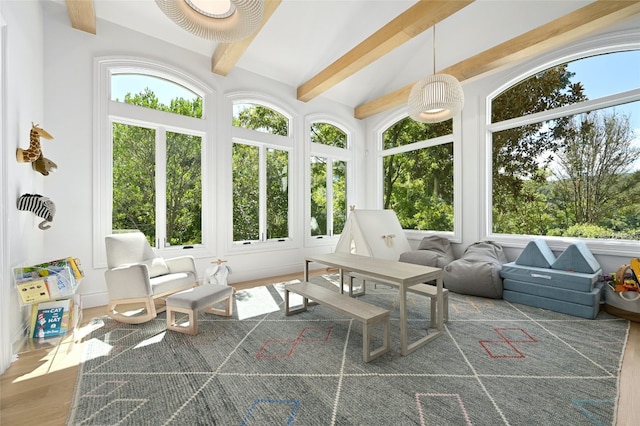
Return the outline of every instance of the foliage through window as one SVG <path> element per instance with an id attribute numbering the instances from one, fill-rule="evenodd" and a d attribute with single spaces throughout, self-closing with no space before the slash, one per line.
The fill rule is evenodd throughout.
<path id="1" fill-rule="evenodd" d="M 162 78 L 141 74 L 114 74 L 111 79 L 111 100 L 126 103 L 197 118 L 202 118 L 202 98 L 190 90 L 180 85 Z M 131 93 L 137 93 L 137 96 L 132 96 Z"/>
<path id="2" fill-rule="evenodd" d="M 134 125 L 126 116 L 112 117 L 112 174 L 113 178 L 112 219 L 112 230 L 117 231 L 137 229 L 144 232 L 152 246 L 161 247 L 202 244 L 202 169 L 201 159 L 203 136 L 186 128 L 169 130 L 162 125 L 162 118 L 154 118 L 154 113 L 148 112 L 145 116 L 147 120 L 136 119 Z M 121 97 L 126 104 L 196 118 L 202 116 L 202 98 L 174 83 L 175 88 L 167 93 L 191 94 L 190 98 L 179 97 L 168 99 L 168 103 L 161 102 L 160 97 L 171 96 L 166 93 L 158 95 L 147 87 L 139 88 L 137 94 L 128 92 Z M 137 74 L 134 82 L 148 81 Z M 116 92 L 112 92 L 112 97 L 119 99 Z M 121 83 L 123 76 L 118 76 Z M 155 80 L 149 77 L 151 83 Z"/>
<path id="3" fill-rule="evenodd" d="M 233 126 L 257 131 L 250 141 L 234 137 L 232 148 L 232 189 L 233 241 L 248 244 L 252 242 L 273 240 L 280 241 L 288 238 L 290 221 L 289 212 L 289 167 L 290 155 L 289 138 L 285 139 L 280 146 L 272 141 L 267 142 L 259 133 L 265 133 L 286 137 L 289 132 L 289 121 L 285 116 L 274 110 L 258 104 L 234 104 Z"/>
<path id="4" fill-rule="evenodd" d="M 640 89 L 640 51 L 627 51 L 586 58 L 553 67 L 526 79 L 503 92 L 492 100 L 491 117 L 494 129 L 492 133 L 492 233 L 527 235 L 640 240 L 640 174 L 638 170 L 640 149 L 640 96 L 628 96 L 632 89 Z M 556 113 L 557 108 L 574 105 L 571 113 Z M 533 123 L 527 118 L 536 112 L 540 118 Z M 513 119 L 508 125 L 501 126 L 500 122 Z M 614 67 L 622 61 L 626 67 Z M 607 98 L 592 98 L 590 94 Z M 611 80 L 624 80 L 610 84 Z"/>
<path id="5" fill-rule="evenodd" d="M 288 136 L 289 132 L 289 121 L 285 116 L 270 108 L 256 104 L 238 103 L 234 104 L 233 123 L 234 126 L 276 135 L 284 136 Z"/>
<path id="6" fill-rule="evenodd" d="M 454 180 L 452 126 L 452 119 L 442 123 L 430 124 L 418 123 L 407 116 L 389 127 L 383 134 L 383 209 L 394 209 L 403 228 L 413 230 L 429 230 L 453 232 L 454 222 Z"/>
<path id="7" fill-rule="evenodd" d="M 332 124 L 323 122 L 313 122 L 310 127 L 311 154 L 310 161 L 310 235 L 317 238 L 341 234 L 347 217 L 347 179 L 348 159 L 351 153 L 347 150 L 348 144 L 347 134 L 338 127 Z"/>
<path id="8" fill-rule="evenodd" d="M 347 135 L 340 129 L 332 124 L 320 122 L 316 122 L 311 125 L 311 142 L 345 149 L 347 148 Z"/>

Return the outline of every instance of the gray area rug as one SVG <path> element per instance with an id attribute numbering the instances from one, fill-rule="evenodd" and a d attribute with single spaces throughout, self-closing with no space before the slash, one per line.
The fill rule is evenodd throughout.
<path id="1" fill-rule="evenodd" d="M 124 325 L 105 317 L 92 321 L 68 423 L 76 425 L 553 425 L 614 425 L 619 373 L 629 326 L 628 321 L 601 312 L 595 321 L 502 301 L 450 294 L 449 318 L 443 335 L 407 356 L 399 355 L 398 290 L 381 285 L 367 284 L 367 294 L 360 299 L 391 310 L 391 352 L 367 364 L 362 361 L 362 325 L 319 304 L 307 312 L 287 317 L 283 314 L 283 283 L 237 292 L 233 319 L 200 314 L 198 336 L 166 331 L 165 314 L 143 325 Z M 429 328 L 429 299 L 418 295 L 408 296 L 410 340 L 434 330 Z M 313 278 L 316 283 L 337 288 L 336 274 Z"/>

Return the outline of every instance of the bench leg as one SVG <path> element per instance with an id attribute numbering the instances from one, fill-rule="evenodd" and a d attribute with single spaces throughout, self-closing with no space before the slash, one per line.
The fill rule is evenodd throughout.
<path id="1" fill-rule="evenodd" d="M 307 311 L 308 302 L 307 298 L 303 297 L 303 304 L 301 307 L 293 309 L 290 308 L 290 304 L 289 299 L 290 295 L 290 291 L 285 288 L 284 294 L 285 304 L 285 315 L 287 316 L 298 313 L 302 312 Z"/>
<path id="2" fill-rule="evenodd" d="M 205 308 L 205 312 L 211 314 L 227 317 L 231 317 L 233 314 L 233 295 L 231 295 L 225 299 L 225 309 L 220 309 L 211 307 Z M 218 303 L 217 301 L 213 303 Z"/>
<path id="3" fill-rule="evenodd" d="M 168 306 L 166 310 L 167 325 L 167 329 L 170 330 L 188 334 L 193 335 L 197 335 L 198 331 L 197 310 L 193 310 L 174 307 Z M 187 314 L 188 316 L 188 326 L 183 325 L 177 323 L 176 318 L 176 312 Z"/>
<path id="4" fill-rule="evenodd" d="M 387 316 L 381 320 L 371 324 L 363 323 L 363 362 L 369 362 L 381 356 L 390 350 L 390 331 L 389 316 Z M 380 323 L 382 323 L 383 327 L 382 334 L 383 332 L 383 342 L 381 346 L 373 350 L 370 350 L 371 337 L 370 332 L 370 328 Z"/>

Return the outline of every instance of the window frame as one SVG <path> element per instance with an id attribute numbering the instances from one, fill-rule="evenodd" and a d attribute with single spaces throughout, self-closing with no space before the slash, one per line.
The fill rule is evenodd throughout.
<path id="1" fill-rule="evenodd" d="M 215 165 L 215 148 L 216 144 L 214 131 L 214 92 L 204 84 L 180 71 L 160 63 L 147 60 L 113 57 L 99 57 L 94 60 L 94 139 L 93 180 L 93 209 L 94 213 L 93 232 L 93 263 L 95 268 L 107 267 L 104 237 L 112 232 L 112 200 L 113 194 L 112 163 L 113 159 L 112 140 L 112 128 L 113 122 L 152 128 L 157 132 L 167 131 L 190 134 L 202 138 L 202 193 L 209 196 L 202 196 L 202 244 L 189 249 L 188 254 L 198 257 L 211 256 L 216 250 L 214 237 L 216 217 L 213 213 L 215 209 L 215 174 L 210 171 L 210 165 Z M 111 75 L 124 73 L 132 73 L 161 78 L 183 86 L 203 98 L 203 113 L 200 119 L 137 106 L 111 100 Z M 159 256 L 171 257 L 186 253 L 182 246 L 155 248 Z M 156 153 L 156 158 L 164 158 L 165 153 Z"/>
<path id="2" fill-rule="evenodd" d="M 512 70 L 502 84 L 486 96 L 484 107 L 484 150 L 483 173 L 484 177 L 480 191 L 484 195 L 481 208 L 484 217 L 480 225 L 480 233 L 484 238 L 500 243 L 506 247 L 523 248 L 533 238 L 545 238 L 552 250 L 563 250 L 569 244 L 577 239 L 585 242 L 594 254 L 635 257 L 640 243 L 628 240 L 611 240 L 567 237 L 500 234 L 492 232 L 492 133 L 512 128 L 600 109 L 614 107 L 621 104 L 640 101 L 640 88 L 630 90 L 550 110 L 497 122 L 491 124 L 491 101 L 509 88 L 530 77 L 549 68 L 593 56 L 640 49 L 639 30 L 633 30 L 608 35 L 584 41 L 550 53 L 526 62 Z"/>
<path id="3" fill-rule="evenodd" d="M 311 205 L 310 201 L 311 189 L 311 156 L 317 156 L 326 158 L 332 161 L 345 161 L 347 168 L 346 172 L 347 212 L 347 218 L 349 213 L 349 206 L 353 205 L 355 196 L 355 172 L 354 149 L 355 142 L 354 131 L 338 120 L 326 114 L 312 114 L 305 117 L 304 124 L 305 139 L 304 160 L 304 235 L 306 247 L 331 246 L 335 245 L 341 236 L 341 234 L 326 235 L 321 237 L 311 235 Z M 334 126 L 346 134 L 347 148 L 342 148 L 311 142 L 310 127 L 315 123 L 325 123 Z"/>
<path id="4" fill-rule="evenodd" d="M 224 144 L 227 151 L 222 155 L 229 160 L 225 162 L 227 169 L 223 171 L 225 177 L 223 181 L 231 183 L 224 188 L 226 192 L 223 196 L 225 209 L 223 216 L 227 218 L 225 242 L 226 246 L 226 252 L 233 254 L 252 252 L 270 251 L 275 248 L 280 249 L 293 248 L 297 239 L 297 234 L 299 227 L 296 216 L 297 210 L 294 205 L 297 188 L 296 166 L 297 162 L 295 136 L 294 115 L 286 108 L 259 94 L 242 92 L 227 94 L 228 108 L 228 123 L 231 130 L 228 138 L 229 142 Z M 233 240 L 233 184 L 232 161 L 232 146 L 237 142 L 258 147 L 261 153 L 271 148 L 288 152 L 288 174 L 289 178 L 288 189 L 288 213 L 289 227 L 288 237 L 276 239 L 266 239 L 261 235 L 260 240 L 246 242 Z M 289 122 L 288 136 L 282 136 L 232 125 L 234 104 L 253 104 L 274 110 L 284 116 Z M 260 201 L 259 234 L 266 228 L 266 197 L 261 197 Z M 266 169 L 264 173 L 260 172 L 260 194 L 266 194 Z M 260 163 L 266 162 L 266 158 L 260 157 Z"/>
<path id="5" fill-rule="evenodd" d="M 384 150 L 384 132 L 400 120 L 407 117 L 406 107 L 398 110 L 376 126 L 374 130 L 377 157 L 375 165 L 376 183 L 375 204 L 379 210 L 383 207 L 384 175 L 384 157 L 391 155 L 427 148 L 447 143 L 453 143 L 453 208 L 454 212 L 453 231 L 423 230 L 415 230 L 405 229 L 405 234 L 409 240 L 420 240 L 428 235 L 437 234 L 447 238 L 454 243 L 460 243 L 462 239 L 462 216 L 463 212 L 462 197 L 462 151 L 461 144 L 462 125 L 461 120 L 462 112 L 457 114 L 453 117 L 452 128 L 453 132 L 448 135 L 441 136 L 431 139 Z"/>

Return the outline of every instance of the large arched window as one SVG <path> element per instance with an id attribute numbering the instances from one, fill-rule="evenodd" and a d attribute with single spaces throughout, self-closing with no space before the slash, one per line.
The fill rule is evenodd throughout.
<path id="1" fill-rule="evenodd" d="M 101 59 L 97 61 L 101 78 L 95 92 L 100 106 L 96 129 L 96 151 L 94 205 L 97 218 L 95 228 L 96 264 L 104 262 L 103 244 L 105 234 L 135 230 L 143 231 L 154 248 L 162 250 L 186 249 L 204 250 L 207 237 L 211 242 L 212 216 L 206 214 L 207 208 L 203 196 L 206 185 L 204 161 L 207 143 L 206 122 L 206 98 L 211 95 L 202 85 L 176 71 L 157 64 L 142 61 Z"/>
<path id="2" fill-rule="evenodd" d="M 290 119 L 274 107 L 256 102 L 251 102 L 236 100 L 233 104 L 232 185 L 232 210 L 233 242 L 244 246 L 267 242 L 284 242 L 290 239 L 290 165 L 293 143 L 290 137 Z"/>
<path id="3" fill-rule="evenodd" d="M 347 218 L 350 183 L 349 179 L 352 156 L 350 148 L 350 134 L 339 126 L 322 119 L 308 121 L 309 154 L 309 212 L 308 235 L 313 242 L 341 234 Z"/>
<path id="4" fill-rule="evenodd" d="M 113 182 L 112 231 L 123 231 L 132 229 L 141 230 L 155 247 L 195 245 L 202 243 L 202 182 L 201 163 L 203 134 L 196 129 L 185 126 L 180 129 L 170 127 L 151 117 L 133 123 L 129 114 L 112 114 L 112 170 Z M 145 74 L 127 73 L 113 73 L 111 80 L 112 101 L 122 101 L 126 104 L 188 117 L 202 118 L 202 97 L 179 84 Z"/>
<path id="5" fill-rule="evenodd" d="M 573 237 L 614 240 L 640 240 L 640 85 L 640 50 L 628 50 L 590 56 L 558 64 L 529 76 L 498 94 L 491 102 L 489 131 L 491 146 L 491 234 Z"/>

